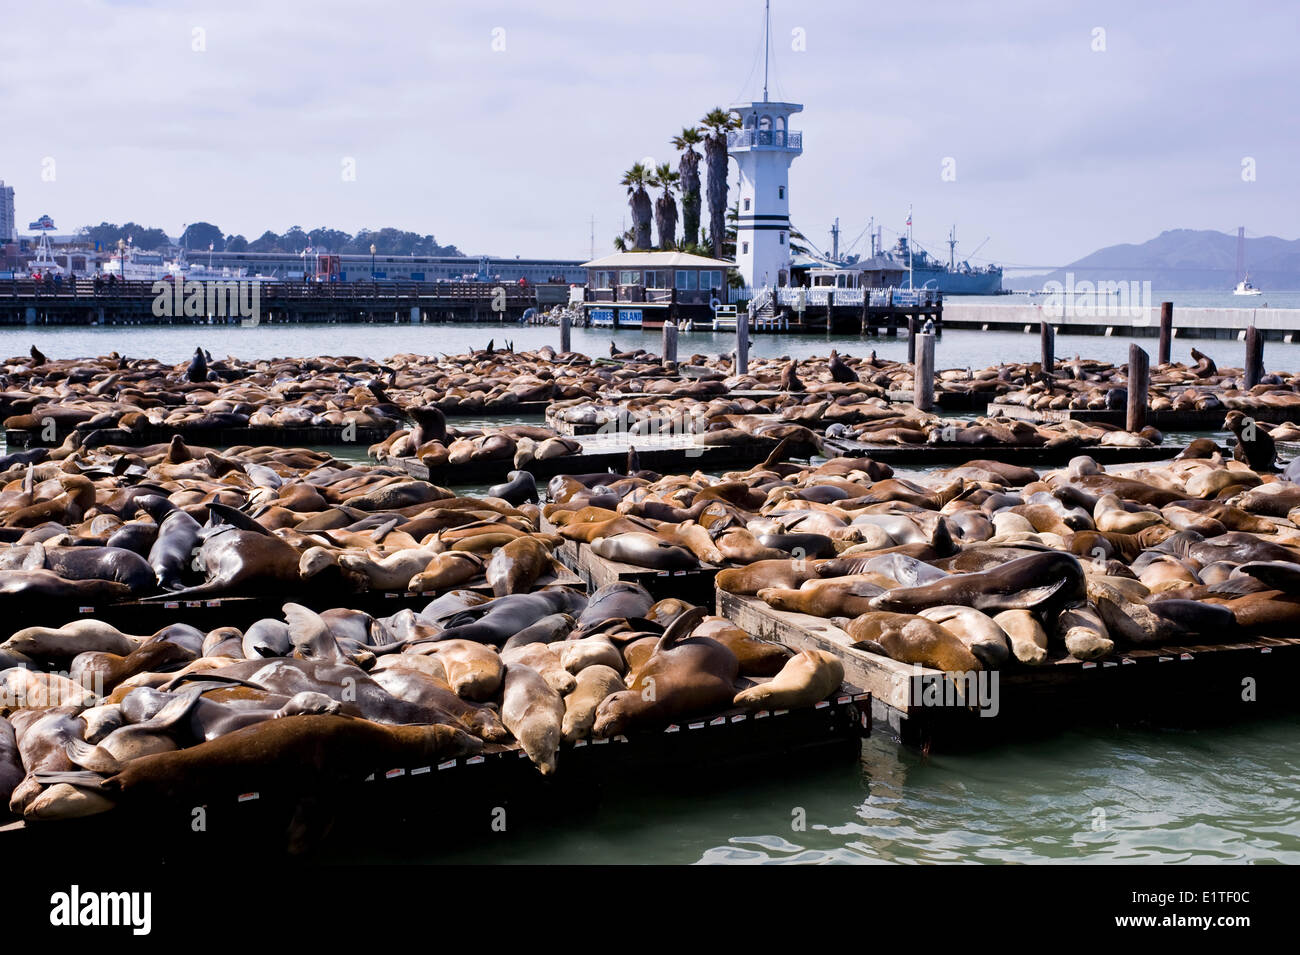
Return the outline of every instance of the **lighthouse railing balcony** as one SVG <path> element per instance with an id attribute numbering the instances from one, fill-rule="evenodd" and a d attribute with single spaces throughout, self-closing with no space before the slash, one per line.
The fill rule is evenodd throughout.
<path id="1" fill-rule="evenodd" d="M 785 148 L 802 151 L 802 131 L 764 130 L 748 128 L 728 132 L 728 148 L 765 147 Z"/>

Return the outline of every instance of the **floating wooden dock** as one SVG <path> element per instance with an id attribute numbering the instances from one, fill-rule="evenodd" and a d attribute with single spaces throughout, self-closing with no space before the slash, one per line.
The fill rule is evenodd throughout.
<path id="1" fill-rule="evenodd" d="M 829 619 L 772 609 L 760 599 L 717 592 L 717 611 L 753 634 L 798 649 L 813 647 L 837 654 L 845 664 L 846 680 L 872 694 L 874 723 L 913 745 L 963 744 L 1092 722 L 1201 720 L 1230 715 L 1254 715 L 1295 706 L 1294 680 L 1300 673 L 1300 638 L 1264 638 L 1221 644 L 1174 645 L 1123 650 L 1102 661 L 1081 661 L 1071 656 L 1058 656 L 1037 667 L 1017 665 L 1001 671 L 986 671 L 992 696 L 982 716 L 979 705 L 935 705 L 927 700 L 927 687 L 942 686 L 943 673 L 853 648 L 850 636 Z M 1254 696 L 1244 701 L 1247 684 Z"/>
<path id="2" fill-rule="evenodd" d="M 988 405 L 988 414 L 1039 423 L 1069 421 L 1104 424 L 1125 427 L 1126 411 L 1122 409 L 1032 409 L 1019 405 L 995 402 Z M 1182 410 L 1146 411 L 1146 424 L 1167 431 L 1222 431 L 1225 418 L 1230 409 L 1222 408 L 1208 411 Z M 1300 410 L 1260 408 L 1247 413 L 1261 422 L 1279 424 L 1300 418 Z"/>
<path id="3" fill-rule="evenodd" d="M 259 855 L 276 856 L 283 852 L 290 823 L 307 798 L 316 813 L 307 815 L 324 829 L 329 821 L 336 823 L 325 841 L 312 847 L 315 854 L 356 859 L 359 844 L 409 858 L 434 856 L 451 843 L 506 839 L 491 823 L 505 813 L 508 834 L 521 835 L 553 827 L 558 814 L 580 812 L 585 816 L 618 783 L 638 790 L 661 787 L 674 791 L 699 782 L 702 776 L 733 784 L 737 771 L 770 774 L 821 762 L 857 760 L 862 738 L 871 732 L 869 694 L 847 684 L 833 697 L 806 709 L 750 712 L 732 708 L 692 718 L 655 731 L 632 732 L 609 740 L 583 740 L 560 747 L 557 774 L 543 778 L 517 745 L 488 745 L 482 754 L 423 765 L 374 767 L 371 773 L 328 792 L 264 792 L 255 784 L 235 780 L 202 798 L 204 827 L 195 832 L 194 799 L 180 804 L 125 807 L 87 818 L 44 823 L 15 821 L 0 827 L 0 843 L 13 852 L 43 852 L 94 845 L 106 851 L 129 850 L 134 861 L 212 860 L 213 845 L 257 845 Z M 384 830 L 401 836 L 376 844 L 374 813 L 357 808 L 382 806 Z"/>
<path id="4" fill-rule="evenodd" d="M 722 470 L 761 463 L 778 444 L 776 440 L 754 437 L 737 444 L 724 446 L 699 444 L 694 435 L 631 436 L 625 433 L 579 437 L 584 449 L 578 453 L 542 460 L 535 460 L 520 466 L 538 478 L 550 478 L 561 474 L 625 473 L 629 448 L 635 448 L 642 469 L 662 473 L 688 473 L 698 470 Z M 404 469 L 413 477 L 444 486 L 474 485 L 504 481 L 509 471 L 516 469 L 511 459 L 473 461 L 431 469 L 415 458 L 399 458 L 383 462 Z M 791 449 L 791 457 L 807 457 L 816 450 L 810 447 Z"/>
<path id="5" fill-rule="evenodd" d="M 979 458 L 991 458 L 1007 464 L 1033 467 L 1064 465 L 1077 456 L 1089 456 L 1102 465 L 1163 461 L 1175 457 L 1185 448 L 1181 445 L 1164 445 L 1134 448 L 1102 446 L 1041 447 L 1013 447 L 994 445 L 884 445 L 841 439 L 824 440 L 827 454 L 844 457 L 868 457 L 878 462 L 904 466 L 953 465 Z"/>
<path id="6" fill-rule="evenodd" d="M 275 595 L 136 600 L 94 605 L 79 605 L 69 601 L 46 602 L 38 606 L 9 598 L 9 624 L 12 632 L 27 626 L 57 627 L 75 620 L 92 617 L 110 624 L 126 634 L 148 635 L 174 623 L 184 623 L 206 631 L 221 626 L 233 626 L 243 629 L 263 618 L 281 619 L 284 602 L 291 600 L 318 611 L 344 606 L 368 613 L 377 618 L 389 616 L 405 609 L 420 610 L 437 597 L 438 593 L 414 593 L 407 591 L 371 591 L 341 595 L 336 591 L 312 588 L 299 591 L 285 591 Z M 535 586 L 564 585 L 581 589 L 585 586 L 583 578 L 562 566 L 556 573 L 544 575 Z M 481 575 L 476 579 L 456 587 L 492 595 L 491 587 Z"/>
<path id="7" fill-rule="evenodd" d="M 555 552 L 560 562 L 583 580 L 590 592 L 615 583 L 623 582 L 640 584 L 657 600 L 675 597 L 691 603 L 707 606 L 714 602 L 715 580 L 719 568 L 706 563 L 697 569 L 658 570 L 611 560 L 596 554 L 589 544 L 566 540 Z"/>
<path id="8" fill-rule="evenodd" d="M 90 431 L 82 430 L 85 435 L 95 434 L 94 446 L 111 445 L 133 447 L 168 443 L 177 434 L 188 444 L 212 447 L 227 447 L 239 445 L 290 447 L 315 446 L 357 446 L 363 448 L 386 439 L 399 426 L 395 422 L 388 428 L 310 427 L 306 428 L 247 427 L 239 428 L 174 428 L 152 427 L 135 430 L 113 428 Z M 59 430 L 53 440 L 44 440 L 40 429 L 20 429 L 5 431 L 6 445 L 11 449 L 60 446 L 73 429 Z"/>

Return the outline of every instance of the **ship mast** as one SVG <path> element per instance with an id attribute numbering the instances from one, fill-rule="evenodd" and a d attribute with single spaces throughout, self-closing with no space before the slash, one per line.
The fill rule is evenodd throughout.
<path id="1" fill-rule="evenodd" d="M 955 223 L 951 228 L 948 243 L 950 247 L 950 271 L 955 270 L 955 247 L 956 243 L 955 234 Z"/>

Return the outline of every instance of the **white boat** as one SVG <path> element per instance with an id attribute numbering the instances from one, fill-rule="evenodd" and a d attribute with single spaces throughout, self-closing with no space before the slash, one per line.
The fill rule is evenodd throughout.
<path id="1" fill-rule="evenodd" d="M 1239 282 L 1234 291 L 1233 295 L 1244 296 L 1256 296 L 1262 294 L 1262 290 L 1255 287 L 1250 283 L 1248 273 L 1243 280 Z"/>

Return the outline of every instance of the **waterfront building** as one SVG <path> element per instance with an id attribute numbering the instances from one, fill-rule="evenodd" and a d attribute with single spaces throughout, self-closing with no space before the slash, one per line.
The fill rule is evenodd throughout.
<path id="1" fill-rule="evenodd" d="M 14 189 L 10 186 L 6 186 L 3 180 L 0 180 L 0 244 L 8 243 L 17 240 L 17 231 L 15 215 Z"/>
<path id="2" fill-rule="evenodd" d="M 582 306 L 590 325 L 612 327 L 660 327 L 675 306 L 679 321 L 712 321 L 714 304 L 725 304 L 727 300 L 727 273 L 736 263 L 678 251 L 632 251 L 611 254 L 582 264 L 587 280 Z"/>

